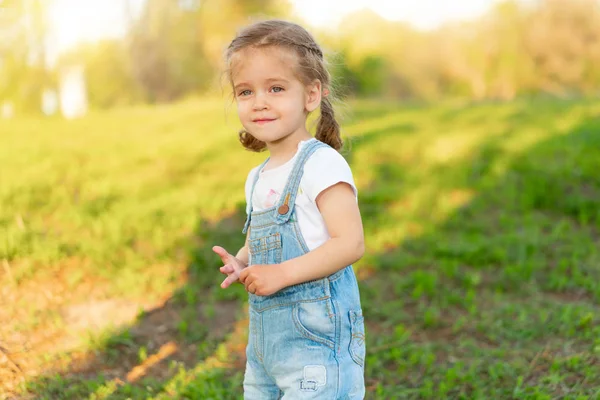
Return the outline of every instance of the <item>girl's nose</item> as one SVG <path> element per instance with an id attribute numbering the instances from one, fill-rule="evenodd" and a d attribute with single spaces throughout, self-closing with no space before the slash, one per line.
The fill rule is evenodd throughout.
<path id="1" fill-rule="evenodd" d="M 253 106 L 253 110 L 257 111 L 266 109 L 269 107 L 268 106 L 265 100 L 264 95 L 260 94 L 256 94 L 255 96 L 255 100 Z"/>

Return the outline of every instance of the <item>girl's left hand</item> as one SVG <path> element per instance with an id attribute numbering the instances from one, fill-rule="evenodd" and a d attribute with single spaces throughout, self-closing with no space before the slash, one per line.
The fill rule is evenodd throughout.
<path id="1" fill-rule="evenodd" d="M 285 287 L 285 278 L 284 270 L 280 264 L 256 264 L 248 267 L 241 271 L 239 278 L 239 281 L 244 284 L 246 291 L 253 294 L 261 296 L 267 296 L 275 293 Z"/>

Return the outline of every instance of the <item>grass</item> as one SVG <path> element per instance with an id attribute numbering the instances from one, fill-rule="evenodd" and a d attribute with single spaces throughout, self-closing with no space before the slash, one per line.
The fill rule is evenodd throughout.
<path id="1" fill-rule="evenodd" d="M 367 329 L 366 375 L 369 399 L 600 399 L 600 101 L 540 101 L 507 103 L 411 105 L 374 101 L 352 101 L 343 125 L 348 144 L 344 153 L 355 173 L 369 253 L 357 264 Z M 0 259 L 3 263 L 0 343 L 24 372 L 0 365 L 0 378 L 7 394 L 19 392 L 23 398 L 58 399 L 165 399 L 169 398 L 240 399 L 244 365 L 245 293 L 240 286 L 223 292 L 211 245 L 220 243 L 234 253 L 243 243 L 244 196 L 242 187 L 248 171 L 266 156 L 243 151 L 236 141 L 237 122 L 234 115 L 226 112 L 222 101 L 205 100 L 160 107 L 142 107 L 92 115 L 73 122 L 52 119 L 0 121 Z"/>

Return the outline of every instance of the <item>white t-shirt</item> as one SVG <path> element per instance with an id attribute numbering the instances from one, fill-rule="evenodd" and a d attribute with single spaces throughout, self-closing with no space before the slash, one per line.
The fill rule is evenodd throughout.
<path id="1" fill-rule="evenodd" d="M 320 213 L 316 203 L 317 196 L 324 190 L 340 182 L 345 182 L 351 185 L 357 196 L 357 191 L 349 165 L 342 155 L 332 148 L 328 147 L 321 147 L 314 152 L 305 163 L 304 169 L 295 203 L 295 210 L 300 230 L 310 251 L 317 248 L 330 238 L 323 218 Z M 283 191 L 301 148 L 306 143 L 317 139 L 312 138 L 307 141 L 301 141 L 298 146 L 298 152 L 291 159 L 281 166 L 265 171 L 261 171 L 253 194 L 252 203 L 253 211 L 260 211 L 276 205 Z M 260 165 L 251 170 L 246 180 L 245 189 L 247 205 L 246 214 L 250 211 L 249 203 L 254 178 Z"/>

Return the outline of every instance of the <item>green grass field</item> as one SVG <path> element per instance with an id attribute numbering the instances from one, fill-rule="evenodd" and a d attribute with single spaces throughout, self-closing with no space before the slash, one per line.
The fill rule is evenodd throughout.
<path id="1" fill-rule="evenodd" d="M 367 243 L 367 255 L 356 265 L 367 324 L 367 399 L 600 399 L 600 101 L 540 100 L 481 104 L 406 105 L 373 101 L 352 101 L 342 122 L 348 145 L 343 152 L 355 173 Z M 267 155 L 247 152 L 237 143 L 238 120 L 221 99 L 98 113 L 69 123 L 55 118 L 0 121 L 0 347 L 0 398 L 73 399 L 241 399 L 244 359 L 246 293 L 240 284 L 229 290 L 220 289 L 219 259 L 209 250 L 216 243 L 234 252 L 243 244 L 244 197 L 243 186 L 247 172 Z"/>

